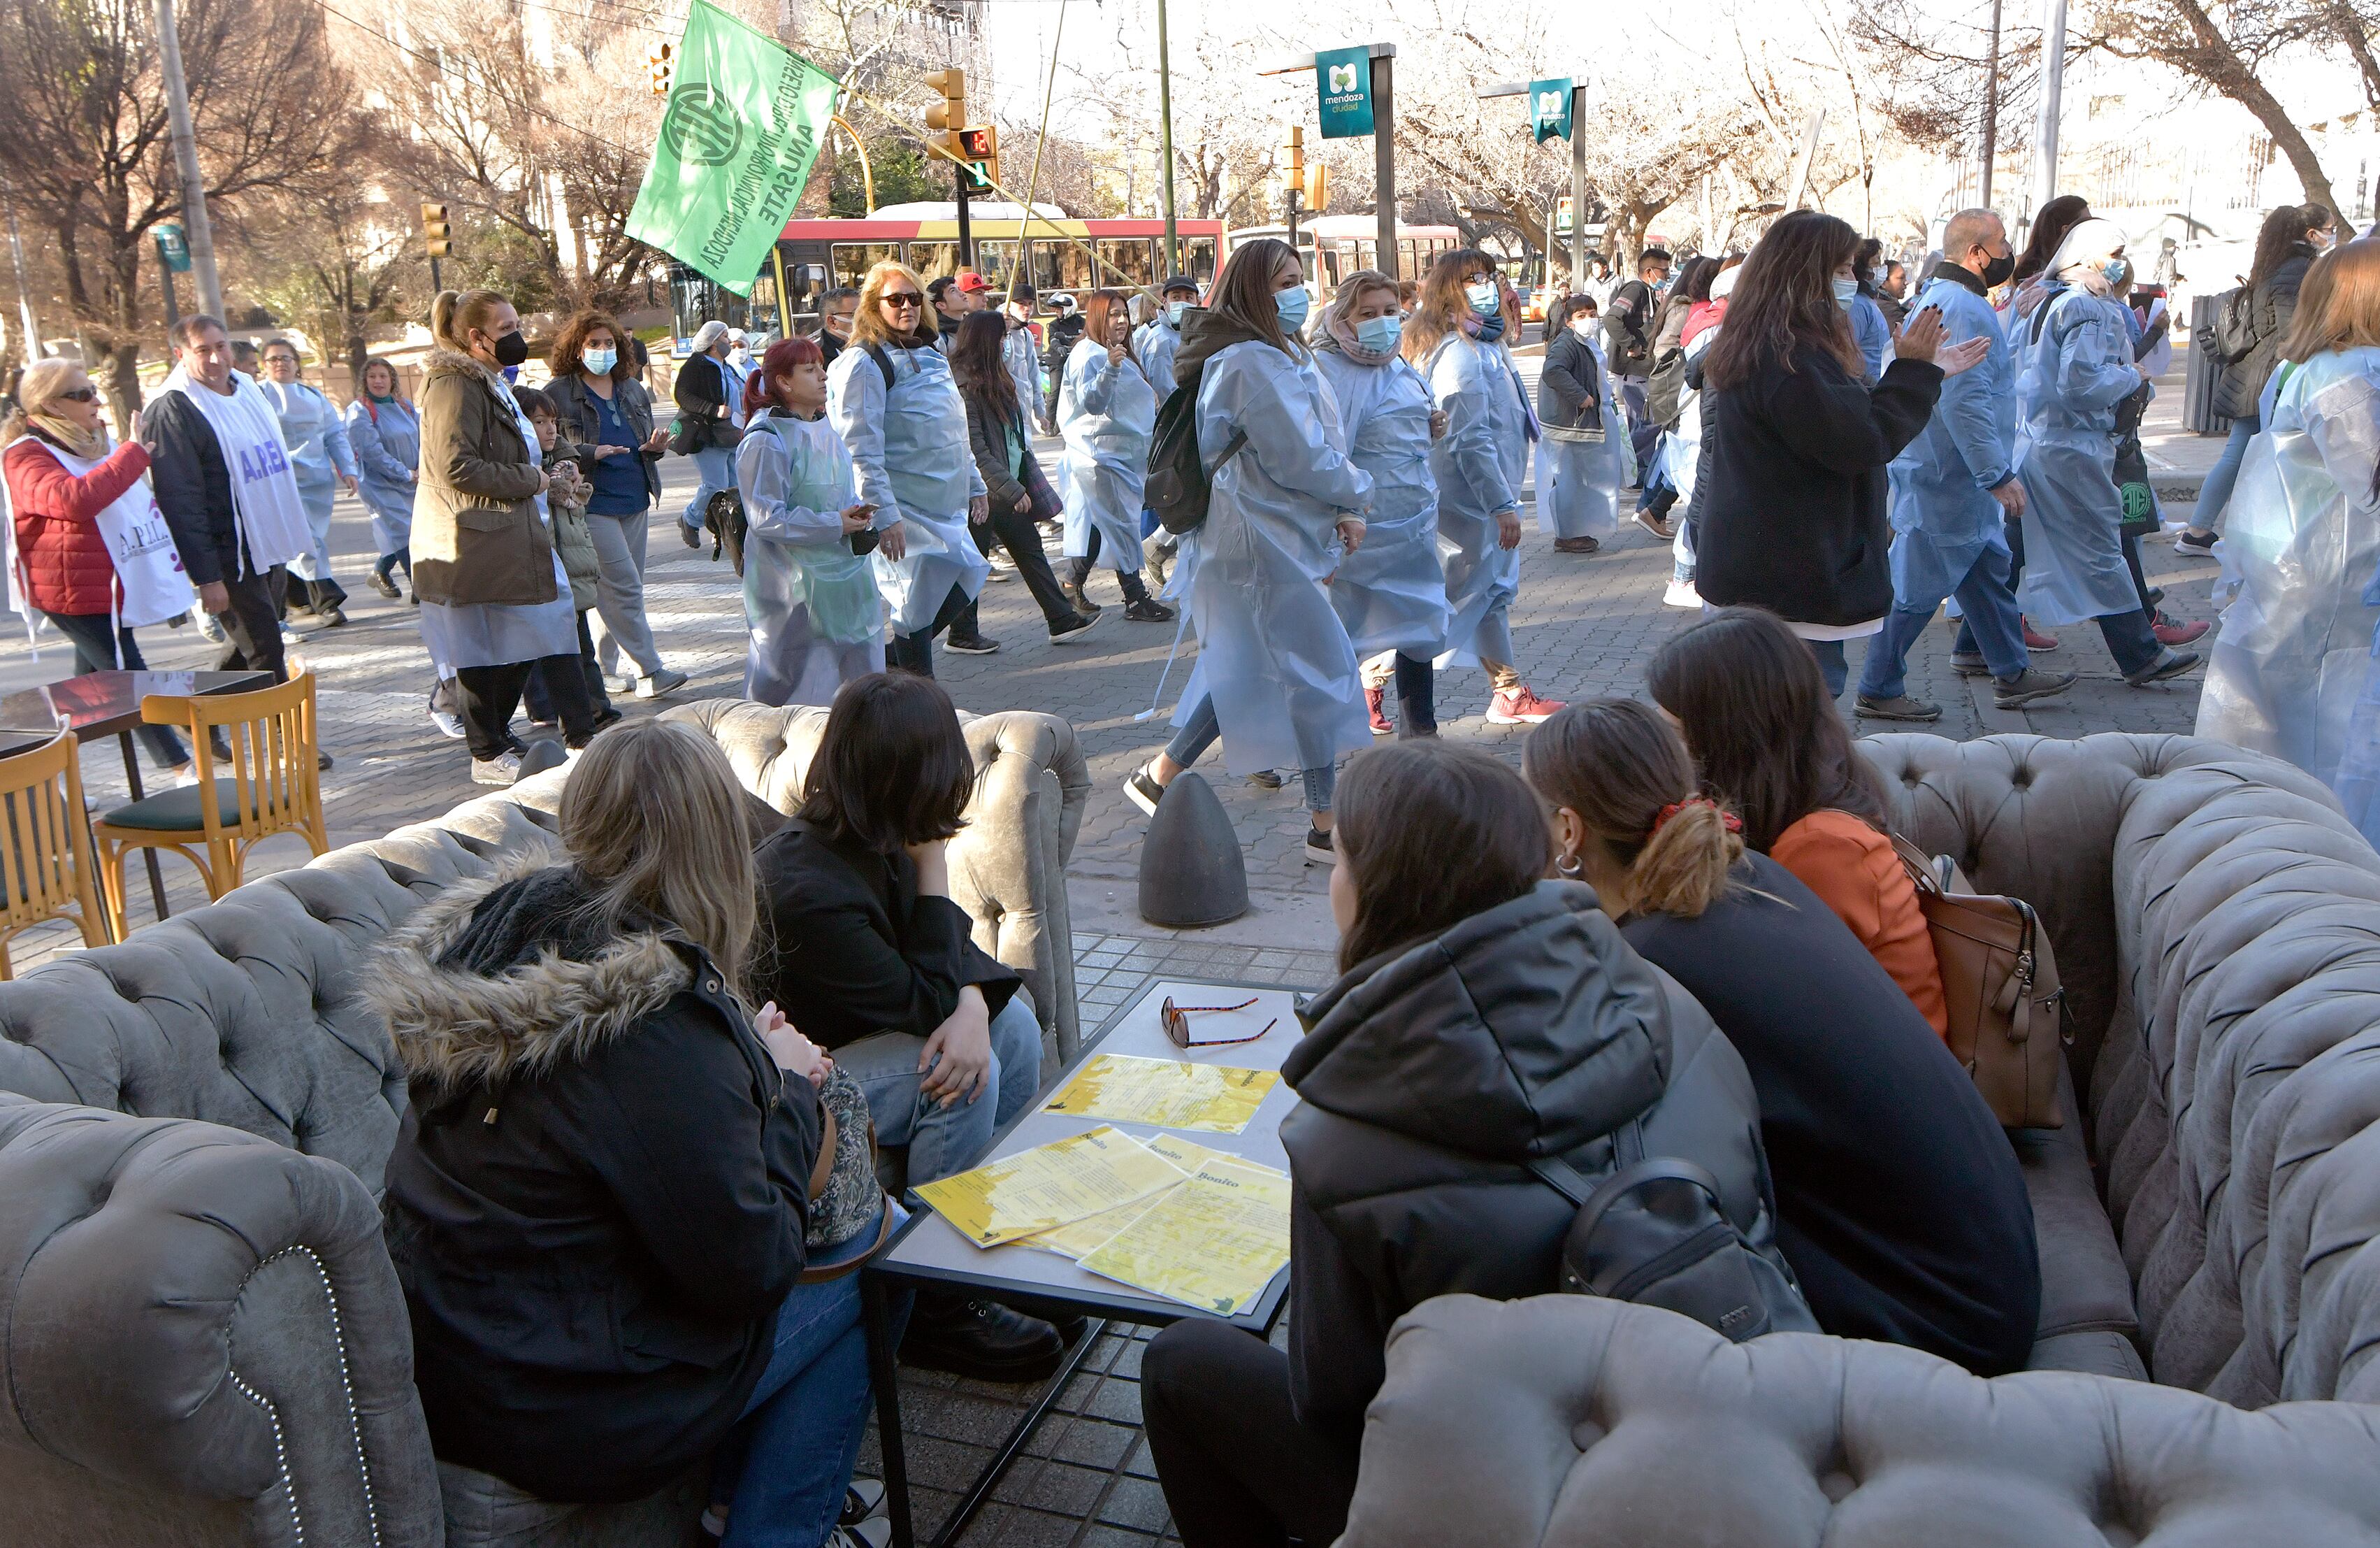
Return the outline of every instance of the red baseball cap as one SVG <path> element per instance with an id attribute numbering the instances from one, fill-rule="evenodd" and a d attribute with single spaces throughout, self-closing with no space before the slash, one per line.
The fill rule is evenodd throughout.
<path id="1" fill-rule="evenodd" d="M 972 294 L 988 292 L 991 287 L 987 280 L 978 272 L 971 270 L 964 270 L 957 275 L 956 287 L 963 292 Z"/>

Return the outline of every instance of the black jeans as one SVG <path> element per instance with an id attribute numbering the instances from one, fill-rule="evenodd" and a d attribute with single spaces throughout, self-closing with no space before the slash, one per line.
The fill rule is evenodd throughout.
<path id="1" fill-rule="evenodd" d="M 594 712 L 588 696 L 577 656 L 558 654 L 528 662 L 457 669 L 455 694 L 466 727 L 468 744 L 474 761 L 492 761 L 513 747 L 508 725 L 531 671 L 542 668 L 563 726 L 567 746 L 583 747 L 594 733 Z"/>
<path id="2" fill-rule="evenodd" d="M 1331 1436 L 1300 1423 L 1290 1400 L 1288 1357 L 1249 1333 L 1209 1322 L 1183 1322 L 1168 1327 L 1148 1345 L 1142 1364 L 1141 1399 L 1147 1433 L 1167 1502 L 1184 1548 L 1326 1548 L 1342 1534 L 1356 1481 L 1360 1435 Z"/>
<path id="3" fill-rule="evenodd" d="M 1069 583 L 1078 589 L 1087 581 L 1092 569 L 1100 556 L 1103 544 L 1100 532 L 1095 527 L 1089 534 L 1087 555 L 1070 561 Z M 1146 599 L 1148 592 L 1141 574 L 1140 555 L 1136 550 L 1132 556 L 1135 562 L 1129 570 L 1115 564 L 1115 572 L 1126 603 Z"/>
<path id="4" fill-rule="evenodd" d="M 1397 734 L 1400 738 L 1433 736 L 1438 732 L 1434 703 L 1434 661 L 1429 658 L 1415 659 L 1400 650 L 1394 659 L 1394 687 L 1399 713 Z"/>
<path id="5" fill-rule="evenodd" d="M 408 543 L 390 554 L 380 555 L 375 566 L 375 573 L 384 579 L 388 578 L 394 569 L 402 568 L 409 583 L 412 574 Z"/>
<path id="6" fill-rule="evenodd" d="M 589 609 L 579 609 L 577 614 L 580 669 L 592 712 L 599 717 L 612 709 L 602 673 L 595 656 L 589 620 Z M 544 663 L 535 663 L 523 687 L 523 702 L 534 721 L 551 723 L 556 720 L 555 704 L 546 684 Z"/>
<path id="7" fill-rule="evenodd" d="M 955 583 L 929 627 L 914 634 L 892 633 L 886 653 L 888 669 L 906 670 L 921 676 L 933 677 L 931 643 L 934 637 L 952 626 L 973 608 L 975 600 L 967 596 L 963 587 Z"/>
<path id="8" fill-rule="evenodd" d="M 1079 616 L 1065 598 L 1046 556 L 1037 523 L 1029 514 L 1013 511 L 993 514 L 988 526 L 972 526 L 969 530 L 980 550 L 988 555 L 987 535 L 1009 554 L 1034 601 L 1043 611 L 1046 624 L 1052 628 L 1074 621 Z M 979 634 L 977 603 L 972 602 L 952 626 L 952 632 L 964 640 Z"/>
<path id="9" fill-rule="evenodd" d="M 223 562 L 222 582 L 228 592 L 231 607 L 217 617 L 228 642 L 214 669 L 229 671 L 261 670 L 270 672 L 277 683 L 288 679 L 279 622 L 288 577 L 284 567 L 276 564 L 264 572 L 237 573 L 238 557 L 217 555 Z"/>
<path id="10" fill-rule="evenodd" d="M 147 664 L 129 627 L 112 631 L 109 615 L 65 615 L 44 612 L 43 616 L 74 646 L 77 674 L 116 669 L 145 671 Z M 177 768 L 190 761 L 190 752 L 171 726 L 144 724 L 132 733 L 160 767 Z"/>

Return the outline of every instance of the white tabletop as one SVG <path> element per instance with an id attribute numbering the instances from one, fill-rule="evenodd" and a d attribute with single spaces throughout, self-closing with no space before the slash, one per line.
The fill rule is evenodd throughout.
<path id="1" fill-rule="evenodd" d="M 1053 1114 L 1042 1106 L 1088 1060 L 1100 1054 L 1128 1055 L 1275 1071 L 1302 1034 L 1292 991 L 1276 987 L 1170 979 L 1154 981 L 1127 1005 L 993 1146 L 987 1162 L 1107 1125 L 1112 1120 Z M 1087 1315 L 1165 1323 L 1207 1313 L 1085 1271 L 1065 1258 L 1022 1242 L 978 1249 L 931 1211 L 921 1211 L 873 1267 L 904 1277 L 961 1282 L 996 1296 L 1013 1294 L 1075 1303 Z M 1245 1129 L 1236 1135 L 1197 1130 L 1174 1131 L 1201 1146 L 1286 1171 L 1288 1163 L 1278 1136 L 1279 1123 L 1298 1099 L 1284 1082 L 1269 1091 Z M 1205 1040 L 1245 1036 L 1277 1018 L 1277 1024 L 1255 1042 L 1189 1050 L 1177 1049 L 1165 1036 L 1160 1018 L 1160 1003 L 1170 996 L 1178 1006 L 1232 1005 L 1254 995 L 1257 1003 L 1244 1012 L 1191 1017 L 1192 1036 Z M 1285 1289 L 1287 1269 L 1233 1323 L 1258 1330 L 1269 1329 Z M 1112 1126 L 1143 1140 L 1167 1131 L 1146 1124 L 1120 1122 Z"/>

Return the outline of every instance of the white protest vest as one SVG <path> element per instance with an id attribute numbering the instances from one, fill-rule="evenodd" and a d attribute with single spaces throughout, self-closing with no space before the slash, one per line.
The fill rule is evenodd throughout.
<path id="1" fill-rule="evenodd" d="M 194 610 L 197 596 L 186 575 L 169 529 L 144 476 L 97 515 L 94 521 L 115 571 L 113 611 L 120 626 L 136 628 L 157 624 Z M 78 457 L 40 437 L 30 435 L 20 438 L 41 445 L 72 475 L 85 477 L 102 465 L 106 454 L 96 459 Z M 17 597 L 30 589 L 20 568 L 21 556 L 15 554 L 12 520 L 10 567 Z"/>
<path id="2" fill-rule="evenodd" d="M 287 563 L 311 552 L 310 529 L 281 431 L 278 413 L 259 386 L 237 371 L 230 373 L 234 392 L 225 396 L 195 382 L 179 367 L 164 383 L 163 391 L 180 391 L 200 410 L 218 438 L 228 475 L 247 562 L 260 567 Z"/>

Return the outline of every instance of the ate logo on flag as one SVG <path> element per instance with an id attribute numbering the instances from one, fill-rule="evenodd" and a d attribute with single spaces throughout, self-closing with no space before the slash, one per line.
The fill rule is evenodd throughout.
<path id="1" fill-rule="evenodd" d="M 704 166 L 722 166 L 734 160 L 745 145 L 744 125 L 731 104 L 708 82 L 672 94 L 659 132 L 664 148 L 680 161 Z"/>

